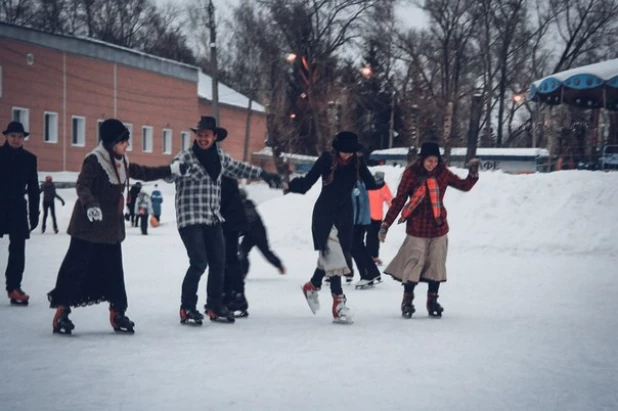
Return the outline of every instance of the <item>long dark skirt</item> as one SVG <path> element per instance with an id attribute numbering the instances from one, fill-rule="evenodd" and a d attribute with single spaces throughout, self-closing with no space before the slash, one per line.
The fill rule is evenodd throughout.
<path id="1" fill-rule="evenodd" d="M 124 279 L 121 244 L 110 244 L 94 243 L 72 237 L 69 248 L 59 271 L 55 289 L 47 293 L 51 308 L 55 308 L 60 305 L 74 307 L 92 305 L 105 301 L 109 301 L 111 306 L 118 311 L 125 311 L 128 305 Z"/>

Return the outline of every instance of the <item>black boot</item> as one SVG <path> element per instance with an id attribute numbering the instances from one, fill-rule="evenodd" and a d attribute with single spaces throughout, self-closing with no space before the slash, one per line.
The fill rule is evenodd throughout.
<path id="1" fill-rule="evenodd" d="M 235 317 L 239 318 L 242 317 L 246 317 L 249 315 L 248 311 L 248 302 L 245 296 L 241 293 L 237 293 L 232 301 L 228 305 L 229 310 L 233 313 Z"/>
<path id="2" fill-rule="evenodd" d="M 58 306 L 53 320 L 53 333 L 66 334 L 71 334 L 72 330 L 74 329 L 74 325 L 68 316 L 71 311 L 69 307 Z"/>
<path id="3" fill-rule="evenodd" d="M 116 332 L 132 334 L 134 333 L 134 329 L 135 323 L 126 316 L 124 311 L 117 311 L 113 309 L 110 309 L 110 323 L 112 327 Z"/>
<path id="4" fill-rule="evenodd" d="M 413 293 L 405 292 L 404 291 L 401 306 L 402 317 L 410 319 L 415 311 L 415 309 L 413 303 L 414 295 Z"/>
<path id="5" fill-rule="evenodd" d="M 437 293 L 433 292 L 429 292 L 427 295 L 427 309 L 430 317 L 442 318 L 441 317 L 444 310 L 442 306 L 438 303 L 437 299 L 439 297 Z"/>

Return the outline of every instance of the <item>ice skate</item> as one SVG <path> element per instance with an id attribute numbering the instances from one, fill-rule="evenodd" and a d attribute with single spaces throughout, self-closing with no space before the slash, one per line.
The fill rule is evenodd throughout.
<path id="1" fill-rule="evenodd" d="M 8 293 L 8 297 L 10 298 L 10 304 L 12 305 L 27 306 L 29 302 L 30 297 L 19 288 L 17 288 Z"/>
<path id="2" fill-rule="evenodd" d="M 248 302 L 245 297 L 243 293 L 238 293 L 234 298 L 228 305 L 228 309 L 232 312 L 235 318 L 244 318 L 249 316 L 248 307 Z"/>
<path id="3" fill-rule="evenodd" d="M 188 309 L 181 307 L 180 310 L 180 323 L 188 325 L 202 325 L 204 317 L 200 312 L 195 309 Z"/>
<path id="4" fill-rule="evenodd" d="M 301 288 L 309 306 L 314 315 L 320 310 L 318 290 L 310 281 L 305 283 Z"/>
<path id="5" fill-rule="evenodd" d="M 414 294 L 412 293 L 405 293 L 404 291 L 403 298 L 401 305 L 401 309 L 402 317 L 406 318 L 407 319 L 411 318 L 415 311 L 414 305 L 413 304 Z"/>
<path id="6" fill-rule="evenodd" d="M 369 288 L 373 287 L 373 280 L 361 279 L 355 285 L 355 289 L 360 290 L 368 289 Z"/>
<path id="7" fill-rule="evenodd" d="M 121 333 L 132 334 L 135 332 L 134 329 L 135 323 L 128 318 L 123 311 L 110 310 L 110 323 L 115 332 Z"/>
<path id="8" fill-rule="evenodd" d="M 235 321 L 234 313 L 229 310 L 225 305 L 221 304 L 217 307 L 211 307 L 206 306 L 206 313 L 209 318 L 211 322 L 230 323 L 234 323 Z"/>
<path id="9" fill-rule="evenodd" d="M 53 333 L 63 334 L 70 335 L 75 327 L 71 320 L 67 317 L 71 311 L 69 307 L 58 306 L 52 323 L 53 329 Z"/>
<path id="10" fill-rule="evenodd" d="M 333 308 L 332 306 L 333 321 L 334 323 L 343 324 L 352 324 L 353 320 L 349 309 L 346 305 L 347 298 L 342 294 L 340 295 L 333 295 Z"/>
<path id="11" fill-rule="evenodd" d="M 345 280 L 346 284 L 351 284 L 353 281 L 353 276 L 351 275 L 345 275 Z"/>
<path id="12" fill-rule="evenodd" d="M 444 310 L 442 306 L 437 302 L 438 297 L 439 297 L 437 293 L 428 293 L 427 298 L 427 310 L 430 317 L 438 318 L 442 318 L 442 313 Z"/>

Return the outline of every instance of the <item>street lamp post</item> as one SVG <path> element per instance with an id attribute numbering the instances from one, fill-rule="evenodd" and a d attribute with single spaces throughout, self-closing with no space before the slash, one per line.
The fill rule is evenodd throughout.
<path id="1" fill-rule="evenodd" d="M 212 104 L 213 116 L 216 120 L 217 124 L 219 124 L 219 107 L 218 84 L 218 67 L 217 58 L 216 37 L 215 14 L 215 9 L 212 0 L 210 0 L 208 8 L 210 35 L 211 64 L 212 93 Z"/>

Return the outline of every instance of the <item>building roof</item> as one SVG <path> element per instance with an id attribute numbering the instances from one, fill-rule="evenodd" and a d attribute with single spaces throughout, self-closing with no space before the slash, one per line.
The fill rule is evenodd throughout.
<path id="1" fill-rule="evenodd" d="M 218 97 L 220 103 L 241 108 L 248 109 L 249 98 L 218 81 Z M 212 77 L 200 71 L 198 77 L 198 97 L 211 101 L 212 101 Z M 265 112 L 265 107 L 253 100 L 252 105 L 252 110 L 258 112 Z"/>
<path id="2" fill-rule="evenodd" d="M 168 76 L 174 77 L 197 83 L 199 67 L 152 55 L 139 51 L 94 39 L 85 37 L 54 34 L 31 28 L 0 22 L 0 38 L 3 37 L 40 46 L 54 49 L 73 54 L 85 56 L 140 69 L 151 71 Z"/>
<path id="3" fill-rule="evenodd" d="M 527 157 L 548 156 L 548 150 L 540 148 L 477 148 L 476 152 L 477 156 L 498 156 L 521 157 Z M 406 156 L 409 150 L 408 146 L 388 149 L 378 150 L 371 152 L 370 156 L 384 156 L 382 155 L 391 156 Z M 465 156 L 467 152 L 467 148 L 451 148 L 451 156 Z M 443 153 L 444 151 L 441 147 L 440 151 Z"/>

